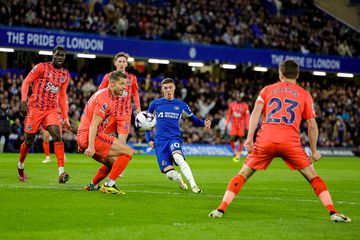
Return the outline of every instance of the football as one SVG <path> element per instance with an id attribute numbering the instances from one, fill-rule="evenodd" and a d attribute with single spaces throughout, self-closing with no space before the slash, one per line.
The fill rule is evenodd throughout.
<path id="1" fill-rule="evenodd" d="M 154 116 L 146 111 L 141 111 L 140 114 L 139 112 L 135 118 L 135 125 L 139 130 L 144 131 L 150 130 L 155 126 L 156 120 Z"/>

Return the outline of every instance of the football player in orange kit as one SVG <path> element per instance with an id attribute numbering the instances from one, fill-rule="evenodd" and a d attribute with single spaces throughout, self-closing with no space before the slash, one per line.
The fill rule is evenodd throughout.
<path id="1" fill-rule="evenodd" d="M 351 219 L 340 213 L 336 210 L 333 204 L 332 199 L 325 183 L 320 176 L 316 173 L 313 163 L 305 153 L 301 144 L 299 133 L 299 127 L 302 119 L 306 120 L 308 127 L 308 132 L 311 151 L 311 157 L 313 161 L 319 160 L 321 155 L 317 150 L 318 129 L 311 95 L 305 90 L 296 84 L 299 73 L 299 67 L 297 63 L 292 60 L 286 60 L 279 65 L 279 74 L 280 82 L 265 87 L 261 91 L 255 103 L 255 106 L 250 118 L 249 130 L 245 144 L 249 154 L 244 163 L 242 168 L 236 176 L 232 178 L 228 185 L 222 201 L 218 208 L 210 213 L 209 216 L 215 218 L 221 218 L 226 211 L 227 207 L 238 193 L 247 180 L 253 175 L 256 170 L 265 170 L 275 157 L 281 157 L 291 169 L 296 169 L 304 176 L 311 185 L 315 193 L 329 213 L 331 221 L 336 222 L 351 222 Z M 257 136 L 255 144 L 253 142 L 255 130 L 259 122 L 261 114 L 263 114 L 263 122 Z"/>
<path id="2" fill-rule="evenodd" d="M 137 80 L 136 76 L 132 74 L 125 71 L 128 65 L 128 61 L 129 55 L 123 52 L 118 52 L 114 58 L 114 64 L 116 68 L 116 71 L 119 71 L 127 75 L 127 79 L 126 86 L 125 90 L 122 96 L 117 96 L 116 101 L 116 105 L 115 109 L 114 114 L 116 121 L 116 129 L 109 129 L 106 131 L 112 131 L 116 130 L 118 137 L 121 142 L 125 144 L 131 127 L 132 104 L 131 98 L 133 98 L 136 108 L 136 114 L 141 111 Z M 109 74 L 106 74 L 103 79 L 99 87 L 99 90 L 103 89 L 107 87 L 109 83 Z"/>
<path id="3" fill-rule="evenodd" d="M 108 124 L 115 124 L 115 122 L 111 120 L 113 115 L 116 110 L 116 102 L 117 96 L 121 96 L 125 90 L 127 75 L 124 74 L 118 71 L 109 74 L 109 85 L 104 89 L 97 91 L 89 100 L 83 113 L 77 135 L 77 139 L 79 151 L 101 163 L 102 164 L 92 182 L 91 186 L 92 190 L 99 189 L 99 182 L 107 176 L 108 178 L 104 185 L 101 187 L 101 191 L 111 194 L 124 194 L 115 185 L 117 177 L 122 173 L 131 159 L 133 154 L 133 149 L 113 136 L 108 135 L 104 131 L 108 126 Z"/>
<path id="4" fill-rule="evenodd" d="M 59 105 L 64 118 L 64 124 L 66 128 L 70 127 L 68 116 L 67 97 L 66 91 L 70 78 L 69 72 L 63 68 L 65 57 L 65 48 L 58 46 L 53 49 L 53 57 L 51 62 L 45 62 L 37 64 L 28 75 L 23 82 L 21 90 L 21 111 L 25 117 L 25 139 L 20 148 L 20 155 L 18 163 L 18 177 L 20 181 L 25 182 L 28 180 L 24 170 L 24 162 L 39 129 L 41 124 L 49 133 L 53 137 L 55 154 L 58 162 L 59 179 L 59 183 L 64 183 L 68 181 L 69 176 L 64 170 L 64 146 L 60 131 L 60 124 L 57 109 Z M 28 95 L 29 87 L 33 82 L 32 93 L 28 100 Z"/>
<path id="5" fill-rule="evenodd" d="M 231 119 L 230 140 L 230 145 L 234 153 L 233 162 L 239 162 L 240 160 L 241 152 L 243 147 L 243 143 L 244 137 L 248 128 L 249 120 L 249 107 L 247 103 L 242 101 L 244 93 L 236 92 L 235 97 L 235 101 L 230 102 L 226 122 L 226 130 Z M 237 151 L 235 143 L 239 139 L 238 149 Z"/>

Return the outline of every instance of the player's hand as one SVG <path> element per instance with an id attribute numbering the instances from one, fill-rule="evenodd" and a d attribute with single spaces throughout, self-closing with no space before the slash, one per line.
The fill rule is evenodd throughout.
<path id="1" fill-rule="evenodd" d="M 149 141 L 149 146 L 152 148 L 156 147 L 155 146 L 154 141 Z"/>
<path id="2" fill-rule="evenodd" d="M 25 101 L 21 101 L 20 110 L 20 112 L 24 115 L 22 116 L 26 116 L 28 111 L 27 102 Z"/>
<path id="3" fill-rule="evenodd" d="M 212 128 L 211 127 L 211 120 L 207 118 L 206 118 L 204 122 L 204 127 L 208 129 Z"/>
<path id="4" fill-rule="evenodd" d="M 66 131 L 70 130 L 70 123 L 68 118 L 64 119 L 64 120 L 63 124 Z"/>
<path id="5" fill-rule="evenodd" d="M 140 113 L 141 111 L 141 109 L 136 109 L 136 115 Z"/>
<path id="6" fill-rule="evenodd" d="M 95 153 L 95 149 L 93 148 L 88 147 L 84 152 L 85 155 L 90 157 L 94 157 L 93 156 Z"/>
<path id="7" fill-rule="evenodd" d="M 316 152 L 312 153 L 312 157 L 311 155 L 312 161 L 318 161 L 321 157 L 321 153 L 318 151 L 314 151 Z"/>
<path id="8" fill-rule="evenodd" d="M 244 144 L 245 147 L 249 154 L 250 153 L 251 153 L 253 149 L 254 145 L 254 143 L 252 139 L 246 139 L 245 143 Z"/>

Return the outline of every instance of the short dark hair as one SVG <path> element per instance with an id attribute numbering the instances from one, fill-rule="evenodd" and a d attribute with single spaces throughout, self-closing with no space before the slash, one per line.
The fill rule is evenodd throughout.
<path id="1" fill-rule="evenodd" d="M 66 52 L 64 47 L 59 45 L 58 45 L 53 49 L 52 53 L 53 51 L 53 55 L 56 51 L 62 51 Z"/>
<path id="2" fill-rule="evenodd" d="M 129 78 L 128 77 L 127 75 L 119 71 L 114 71 L 110 73 L 109 76 L 109 81 L 114 82 L 120 81 L 120 78 L 125 79 Z"/>
<path id="3" fill-rule="evenodd" d="M 171 83 L 174 84 L 174 80 L 170 78 L 166 78 L 162 80 L 161 85 L 167 84 Z"/>
<path id="4" fill-rule="evenodd" d="M 287 59 L 280 64 L 279 68 L 280 72 L 284 75 L 285 78 L 292 79 L 296 79 L 299 73 L 299 65 L 293 60 Z"/>
<path id="5" fill-rule="evenodd" d="M 120 52 L 116 54 L 114 58 L 114 62 L 120 57 L 125 57 L 127 61 L 129 57 L 129 54 L 124 52 Z"/>

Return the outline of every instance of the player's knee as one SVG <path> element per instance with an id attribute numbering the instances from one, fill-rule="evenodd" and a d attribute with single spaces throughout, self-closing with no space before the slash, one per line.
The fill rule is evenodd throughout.
<path id="1" fill-rule="evenodd" d="M 185 160 L 182 154 L 177 152 L 173 154 L 174 162 L 175 160 L 176 164 L 180 166 L 184 161 L 185 163 Z"/>
<path id="2" fill-rule="evenodd" d="M 35 139 L 36 135 L 34 134 L 25 134 L 25 138 L 24 142 L 27 147 L 31 147 Z"/>
<path id="3" fill-rule="evenodd" d="M 34 141 L 34 139 L 25 139 L 25 141 L 24 141 L 26 146 L 29 147 L 31 147 Z"/>
<path id="4" fill-rule="evenodd" d="M 177 179 L 177 172 L 173 169 L 169 169 L 171 170 L 165 171 L 164 172 L 166 176 L 169 180 L 174 181 Z"/>
<path id="5" fill-rule="evenodd" d="M 127 145 L 126 144 L 124 148 L 121 148 L 121 150 L 120 154 L 124 154 L 132 156 L 134 154 L 134 150 L 129 146 Z"/>
<path id="6" fill-rule="evenodd" d="M 54 142 L 58 142 L 62 141 L 62 138 L 60 133 L 54 133 L 52 136 Z"/>

